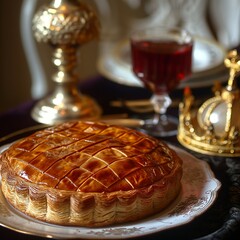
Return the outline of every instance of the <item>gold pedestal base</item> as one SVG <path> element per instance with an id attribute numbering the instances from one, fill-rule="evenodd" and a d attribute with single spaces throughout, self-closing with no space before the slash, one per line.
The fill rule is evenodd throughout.
<path id="1" fill-rule="evenodd" d="M 33 109 L 31 113 L 32 118 L 38 122 L 45 124 L 54 124 L 62 122 L 76 119 L 80 120 L 94 120 L 99 119 L 102 112 L 100 107 L 98 105 L 93 99 L 88 96 L 83 95 L 79 96 L 75 96 L 75 98 L 67 99 L 69 98 L 61 98 L 64 96 L 58 93 L 53 96 L 52 95 L 38 102 Z"/>

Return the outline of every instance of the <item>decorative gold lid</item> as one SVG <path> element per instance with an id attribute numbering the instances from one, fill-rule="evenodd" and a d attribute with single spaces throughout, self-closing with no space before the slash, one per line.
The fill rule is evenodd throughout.
<path id="1" fill-rule="evenodd" d="M 224 62 L 226 67 L 230 69 L 228 83 L 226 87 L 222 88 L 218 82 L 213 88 L 215 96 L 209 99 L 202 104 L 199 109 L 194 109 L 193 106 L 194 97 L 191 93 L 190 89 L 186 87 L 184 94 L 184 99 L 182 103 L 180 103 L 178 139 L 181 144 L 188 148 L 198 152 L 212 155 L 229 156 L 235 157 L 236 156 L 240 156 L 240 92 L 236 82 L 236 77 L 240 70 L 240 57 L 236 50 L 230 51 Z"/>
<path id="2" fill-rule="evenodd" d="M 35 37 L 38 42 L 44 42 L 49 43 L 55 45 L 81 45 L 99 37 L 100 31 L 100 23 L 96 15 L 89 6 L 81 1 L 75 0 L 53 0 L 49 5 L 45 5 L 40 8 L 34 16 L 33 21 L 33 32 Z"/>

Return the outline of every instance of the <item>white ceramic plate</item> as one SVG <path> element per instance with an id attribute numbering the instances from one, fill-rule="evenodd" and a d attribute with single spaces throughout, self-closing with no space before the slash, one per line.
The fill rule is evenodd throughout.
<path id="1" fill-rule="evenodd" d="M 217 192 L 221 185 L 219 181 L 215 177 L 209 166 L 206 162 L 197 159 L 185 151 L 175 147 L 174 148 L 183 160 L 183 167 L 182 190 L 177 200 L 163 212 L 137 222 L 130 223 L 107 227 L 95 228 L 61 226 L 46 223 L 36 220 L 20 213 L 11 207 L 6 201 L 1 191 L 0 192 L 0 225 L 4 226 L 13 230 L 24 233 L 52 238 L 63 239 L 111 239 L 122 238 L 122 239 L 142 236 L 178 226 L 189 222 L 207 210 L 212 204 L 216 198 Z M 0 149 L 2 151 L 9 146 L 4 146 Z"/>
<path id="2" fill-rule="evenodd" d="M 223 64 L 224 59 L 226 54 L 226 50 L 219 44 L 217 42 L 208 40 L 201 38 L 195 38 L 194 48 L 193 53 L 193 67 L 192 69 L 193 73 L 191 77 L 187 80 L 182 82 L 178 87 L 181 88 L 188 86 L 192 88 L 208 86 L 213 84 L 215 80 L 222 82 L 227 80 L 227 72 Z M 141 87 L 144 85 L 133 75 L 131 68 L 130 47 L 129 42 L 125 40 L 109 46 L 104 52 L 98 61 L 98 69 L 101 74 L 111 80 L 120 84 L 131 86 Z"/>

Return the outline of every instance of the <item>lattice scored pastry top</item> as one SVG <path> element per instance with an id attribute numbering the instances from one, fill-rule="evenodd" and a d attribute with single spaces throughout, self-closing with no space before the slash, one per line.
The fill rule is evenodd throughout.
<path id="1" fill-rule="evenodd" d="M 17 209 L 31 216 L 44 221 L 58 224 L 86 226 L 100 226 L 136 220 L 160 211 L 175 199 L 181 189 L 182 162 L 175 152 L 164 143 L 137 131 L 119 126 L 108 125 L 103 123 L 75 121 L 65 123 L 39 131 L 13 144 L 1 156 L 2 191 L 8 201 Z"/>

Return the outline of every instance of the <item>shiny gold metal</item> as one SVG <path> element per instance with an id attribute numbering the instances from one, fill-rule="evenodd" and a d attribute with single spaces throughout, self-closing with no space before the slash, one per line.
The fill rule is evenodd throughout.
<path id="1" fill-rule="evenodd" d="M 234 156 L 240 156 L 240 91 L 237 86 L 236 79 L 237 74 L 240 72 L 240 57 L 236 50 L 230 51 L 224 62 L 226 67 L 230 69 L 228 83 L 224 88 L 217 84 L 213 87 L 213 89 L 215 96 L 209 99 L 202 104 L 199 109 L 193 109 L 193 97 L 190 90 L 186 88 L 183 101 L 179 106 L 180 111 L 179 120 L 179 124 L 178 139 L 181 144 L 188 148 L 198 152 L 213 155 L 236 157 Z"/>
<path id="2" fill-rule="evenodd" d="M 93 11 L 85 4 L 77 0 L 53 0 L 49 5 L 41 7 L 34 16 L 33 21 L 33 32 L 37 41 L 47 43 L 53 47 L 54 51 L 52 63 L 57 67 L 57 73 L 52 77 L 56 85 L 55 89 L 52 94 L 41 100 L 35 106 L 32 111 L 32 116 L 37 122 L 48 124 L 52 124 L 72 119 L 97 119 L 101 114 L 101 110 L 97 103 L 91 98 L 80 93 L 77 88 L 78 76 L 75 70 L 77 63 L 77 53 L 78 47 L 94 39 L 97 39 L 99 35 L 99 22 Z"/>

